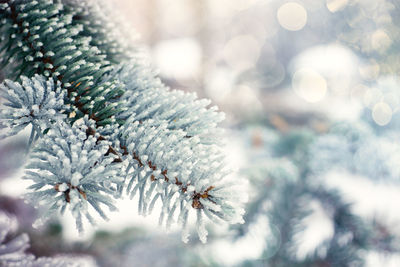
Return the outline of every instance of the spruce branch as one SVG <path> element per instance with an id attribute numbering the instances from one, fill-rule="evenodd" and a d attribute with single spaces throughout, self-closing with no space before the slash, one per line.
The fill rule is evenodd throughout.
<path id="1" fill-rule="evenodd" d="M 82 232 L 82 214 L 94 225 L 95 224 L 88 208 L 89 203 L 102 218 L 108 219 L 100 205 L 105 205 L 111 210 L 116 210 L 111 197 L 118 197 L 116 187 L 123 182 L 119 174 L 124 172 L 124 165 L 114 163 L 115 156 L 107 153 L 111 142 L 104 140 L 99 141 L 99 134 L 89 135 L 87 133 L 90 127 L 94 127 L 94 121 L 85 118 L 85 121 L 76 122 L 72 127 L 64 122 L 57 123 L 39 142 L 31 154 L 26 173 L 24 178 L 34 181 L 30 188 L 33 192 L 26 196 L 34 203 L 40 203 L 48 208 L 46 216 L 41 216 L 47 218 L 56 211 L 63 213 L 68 206 L 76 220 L 77 228 Z"/>
<path id="2" fill-rule="evenodd" d="M 136 120 L 140 122 L 151 119 L 155 123 L 161 124 L 167 121 L 168 125 L 167 128 L 173 130 L 182 130 L 186 132 L 185 138 L 196 136 L 200 137 L 203 144 L 219 143 L 221 139 L 222 130 L 216 127 L 225 117 L 224 113 L 218 111 L 216 106 L 209 108 L 211 101 L 206 99 L 197 99 L 196 93 L 187 93 L 177 90 L 171 90 L 163 84 L 156 74 L 145 60 L 139 58 L 128 63 L 123 64 L 112 73 L 116 77 L 126 85 L 127 93 L 122 96 L 122 100 L 125 102 L 125 110 L 118 116 L 125 120 L 134 114 Z"/>
<path id="3" fill-rule="evenodd" d="M 242 222 L 242 211 L 239 191 L 229 185 L 220 148 L 220 129 L 216 126 L 225 116 L 216 107 L 208 108 L 209 100 L 198 100 L 194 94 L 187 94 L 167 88 L 134 50 L 123 51 L 125 46 L 118 41 L 117 35 L 107 35 L 108 30 L 100 30 L 96 16 L 106 19 L 96 2 L 63 1 L 47 0 L 34 1 L 16 0 L 0 0 L 0 18 L 3 23 L 0 27 L 3 62 L 11 71 L 9 76 L 22 80 L 22 85 L 13 82 L 12 87 L 19 87 L 23 96 L 28 79 L 21 76 L 33 77 L 31 82 L 40 79 L 57 84 L 57 88 L 45 87 L 55 91 L 61 102 L 56 111 L 61 117 L 57 119 L 42 116 L 48 124 L 35 131 L 40 138 L 31 155 L 25 178 L 33 181 L 28 198 L 38 206 L 45 205 L 49 215 L 58 212 L 63 213 L 68 206 L 76 220 L 78 229 L 82 231 L 82 220 L 84 216 L 94 224 L 88 208 L 92 208 L 104 218 L 103 205 L 115 210 L 112 199 L 120 197 L 125 188 L 130 196 L 139 195 L 139 213 L 147 214 L 158 200 L 162 203 L 160 222 L 173 223 L 176 214 L 184 230 L 184 241 L 187 237 L 189 210 L 197 213 L 197 230 L 202 241 L 206 240 L 205 217 L 217 222 L 224 221 L 231 223 Z M 16 133 L 19 129 L 15 125 L 15 119 L 8 116 L 10 122 L 6 126 Z M 119 57 L 127 57 L 124 63 L 116 65 Z M 40 106 L 45 114 L 53 112 L 45 110 L 46 106 Z M 6 82 L 6 86 L 10 87 L 11 82 Z"/>
<path id="4" fill-rule="evenodd" d="M 3 23 L 1 28 L 3 32 L 2 39 L 3 46 L 0 51 L 5 50 L 8 56 L 3 59 L 2 66 L 9 65 L 10 61 L 16 64 L 12 67 L 18 75 L 7 73 L 15 77 L 22 75 L 29 77 L 36 73 L 53 78 L 61 82 L 62 87 L 68 89 L 68 100 L 67 104 L 71 104 L 75 112 L 74 116 L 77 120 L 87 114 L 100 125 L 116 122 L 113 116 L 119 111 L 117 99 L 123 94 L 123 88 L 115 81 L 110 81 L 106 83 L 101 82 L 103 75 L 113 69 L 110 62 L 105 59 L 105 55 L 95 46 L 90 45 L 91 38 L 78 35 L 83 29 L 81 24 L 72 25 L 72 14 L 64 10 L 63 5 L 50 0 L 33 1 L 15 0 L 9 0 L 0 5 L 0 18 Z M 112 109 L 108 106 L 113 102 Z M 106 107 L 108 112 L 102 112 Z"/>
<path id="5" fill-rule="evenodd" d="M 224 168 L 223 156 L 217 145 L 202 145 L 199 137 L 185 138 L 188 134 L 182 130 L 169 130 L 167 122 L 162 123 L 151 120 L 143 122 L 136 121 L 135 116 L 131 116 L 122 127 L 108 125 L 104 128 L 101 135 L 97 135 L 97 140 L 115 140 L 114 146 L 110 145 L 107 154 L 115 155 L 114 162 L 127 162 L 128 166 L 125 174 L 127 182 L 126 192 L 132 198 L 139 194 L 139 204 L 138 209 L 140 214 L 146 215 L 151 213 L 157 201 L 161 201 L 162 207 L 159 222 L 170 227 L 177 215 L 177 221 L 183 226 L 182 240 L 188 242 L 188 226 L 187 222 L 190 211 L 196 211 L 198 227 L 197 231 L 201 241 L 205 242 L 207 233 L 205 229 L 203 215 L 215 222 L 243 223 L 242 216 L 244 212 L 240 203 L 244 200 L 241 191 L 226 182 L 229 171 Z M 96 131 L 89 127 L 86 134 L 95 135 Z M 117 190 L 122 194 L 123 185 Z"/>
<path id="6" fill-rule="evenodd" d="M 83 1 L 79 0 L 62 0 L 65 9 L 73 14 L 72 23 L 82 25 L 83 29 L 80 33 L 80 35 L 90 37 L 91 39 L 90 44 L 97 47 L 106 57 L 106 59 L 114 64 L 120 64 L 121 62 L 125 62 L 131 58 L 137 57 L 140 53 L 140 48 L 133 45 L 138 38 L 138 34 L 124 23 L 119 13 L 110 2 L 106 1 L 90 0 Z"/>
<path id="7" fill-rule="evenodd" d="M 29 239 L 26 234 L 22 234 L 6 242 L 6 237 L 11 232 L 12 228 L 16 223 L 16 220 L 8 216 L 4 213 L 0 211 L 0 262 L 1 266 L 8 266 L 20 264 L 22 265 L 31 262 L 34 258 L 33 256 L 25 253 L 25 251 L 29 246 Z"/>
<path id="8" fill-rule="evenodd" d="M 61 88 L 60 83 L 55 84 L 52 79 L 46 79 L 42 76 L 36 75 L 31 79 L 21 76 L 22 84 L 17 83 L 7 80 L 0 86 L 0 96 L 8 102 L 3 104 L 7 107 L 0 111 L 0 126 L 11 129 L 4 137 L 16 134 L 30 124 L 32 128 L 30 143 L 38 136 L 41 136 L 44 130 L 50 128 L 52 123 L 56 121 L 61 121 L 66 118 L 65 112 L 67 108 L 64 104 L 65 91 Z"/>
<path id="9" fill-rule="evenodd" d="M 30 248 L 29 242 L 29 238 L 27 234 L 23 233 L 15 237 L 13 235 L 13 229 L 17 224 L 16 219 L 3 212 L 0 212 L 0 266 L 14 267 L 18 267 L 22 266 L 27 267 L 41 267 L 45 266 L 64 267 L 76 267 L 84 265 L 84 259 L 60 256 L 52 257 L 41 257 L 37 258 L 33 255 L 25 251 Z"/>
<path id="10" fill-rule="evenodd" d="M 160 223 L 166 222 L 167 228 L 173 221 L 175 212 L 179 213 L 178 220 L 185 229 L 189 211 L 197 210 L 198 233 L 201 240 L 205 242 L 207 233 L 204 229 L 204 222 L 201 215 L 205 214 L 210 220 L 219 222 L 224 221 L 235 223 L 242 222 L 243 211 L 240 206 L 235 205 L 241 197 L 238 191 L 224 183 L 224 179 L 228 172 L 224 170 L 224 163 L 218 147 L 214 145 L 202 145 L 199 137 L 183 138 L 188 134 L 182 130 L 169 130 L 166 122 L 160 124 L 150 120 L 139 124 L 132 115 L 122 128 L 122 134 L 125 138 L 125 145 L 128 152 L 126 157 L 129 163 L 128 168 L 128 177 L 131 177 L 127 189 L 128 194 L 132 197 L 139 193 L 139 213 L 146 214 L 151 212 L 156 201 L 160 199 L 163 206 L 160 217 Z M 184 230 L 183 240 L 187 241 L 187 237 Z"/>

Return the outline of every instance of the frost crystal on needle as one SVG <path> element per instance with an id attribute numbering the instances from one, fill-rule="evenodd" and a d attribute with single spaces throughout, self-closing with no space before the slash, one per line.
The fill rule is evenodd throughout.
<path id="1" fill-rule="evenodd" d="M 32 125 L 31 142 L 35 134 L 40 136 L 45 129 L 49 128 L 54 121 L 63 119 L 67 116 L 62 113 L 65 109 L 64 102 L 65 90 L 61 89 L 59 82 L 57 84 L 51 79 L 47 79 L 39 75 L 35 75 L 31 80 L 24 76 L 21 76 L 22 83 L 14 82 L 6 79 L 0 86 L 0 97 L 6 100 L 0 112 L 0 126 L 4 128 L 9 128 L 8 132 L 4 137 L 10 136 L 16 134 L 30 124 Z"/>
<path id="2" fill-rule="evenodd" d="M 112 210 L 116 209 L 110 196 L 116 197 L 117 192 L 116 188 L 122 181 L 119 174 L 123 171 L 123 164 L 115 164 L 115 155 L 109 152 L 110 142 L 101 139 L 99 133 L 93 131 L 94 123 L 85 118 L 84 122 L 78 121 L 72 126 L 61 121 L 46 134 L 32 152 L 25 177 L 35 183 L 29 187 L 33 191 L 27 195 L 33 203 L 37 203 L 41 206 L 45 206 L 49 214 L 59 211 L 63 213 L 68 206 L 76 221 L 78 229 L 82 232 L 82 214 L 90 221 L 94 225 L 94 221 L 89 211 L 89 205 L 105 219 L 107 218 L 102 209 L 102 205 L 108 206 Z"/>

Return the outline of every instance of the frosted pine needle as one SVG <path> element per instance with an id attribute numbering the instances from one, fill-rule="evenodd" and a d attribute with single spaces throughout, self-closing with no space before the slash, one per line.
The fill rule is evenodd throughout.
<path id="1" fill-rule="evenodd" d="M 24 76 L 21 76 L 22 83 L 14 82 L 6 79 L 0 86 L 0 97 L 6 101 L 0 111 L 0 125 L 8 130 L 4 137 L 10 136 L 16 134 L 27 126 L 32 124 L 31 142 L 35 135 L 41 136 L 43 131 L 51 126 L 55 121 L 64 119 L 66 116 L 63 112 L 66 108 L 64 105 L 65 90 L 62 89 L 59 83 L 55 84 L 53 80 L 44 78 L 43 76 L 35 75 L 31 80 Z"/>
<path id="2" fill-rule="evenodd" d="M 25 177 L 35 182 L 29 187 L 33 192 L 28 195 L 33 203 L 38 203 L 46 207 L 47 213 L 62 212 L 68 207 L 76 221 L 78 229 L 82 232 L 82 217 L 85 216 L 91 223 L 95 223 L 90 213 L 89 205 L 106 220 L 107 218 L 102 208 L 103 205 L 108 206 L 110 210 L 115 210 L 111 196 L 117 197 L 117 186 L 123 182 L 120 175 L 123 170 L 123 164 L 115 164 L 115 155 L 108 153 L 110 143 L 105 140 L 100 140 L 99 134 L 93 132 L 94 122 L 87 119 L 83 122 L 78 120 L 72 127 L 65 123 L 61 122 L 56 125 L 41 139 L 31 154 Z"/>

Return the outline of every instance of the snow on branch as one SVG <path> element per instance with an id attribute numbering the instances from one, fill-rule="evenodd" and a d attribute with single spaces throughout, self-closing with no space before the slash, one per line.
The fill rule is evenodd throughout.
<path id="1" fill-rule="evenodd" d="M 60 83 L 56 83 L 51 79 L 47 79 L 42 76 L 36 75 L 31 79 L 21 75 L 22 83 L 13 82 L 9 80 L 4 81 L 0 86 L 0 97 L 6 101 L 1 109 L 0 116 L 0 126 L 10 129 L 4 137 L 16 134 L 30 124 L 32 128 L 31 140 L 36 135 L 41 135 L 44 130 L 51 127 L 51 124 L 56 121 L 65 119 L 66 115 L 63 113 L 66 109 L 64 103 L 65 91 L 60 87 Z"/>
<path id="2" fill-rule="evenodd" d="M 90 130 L 95 126 L 94 122 L 87 119 L 77 122 L 71 127 L 68 123 L 61 122 L 55 125 L 39 142 L 31 154 L 30 160 L 27 166 L 25 178 L 34 181 L 29 188 L 32 192 L 27 196 L 31 201 L 47 208 L 46 218 L 57 211 L 63 214 L 68 206 L 76 221 L 77 227 L 82 232 L 82 217 L 85 216 L 93 225 L 95 223 L 90 213 L 89 204 L 103 218 L 108 219 L 101 205 L 107 206 L 110 210 L 116 210 L 112 197 L 119 197 L 116 189 L 123 181 L 120 174 L 124 172 L 124 165 L 114 163 L 116 155 L 108 153 L 111 143 L 105 140 L 98 141 L 99 133 L 92 135 Z"/>
<path id="3" fill-rule="evenodd" d="M 27 168 L 25 178 L 33 181 L 27 198 L 36 206 L 44 206 L 46 211 L 42 218 L 58 213 L 63 213 L 68 208 L 76 220 L 78 230 L 83 231 L 82 221 L 84 217 L 94 224 L 90 210 L 94 210 L 103 218 L 107 218 L 104 207 L 115 210 L 113 199 L 118 198 L 126 191 L 131 197 L 139 194 L 139 212 L 147 215 L 158 200 L 162 203 L 160 222 L 169 225 L 175 221 L 180 222 L 187 241 L 189 211 L 197 214 L 197 231 L 202 242 L 206 241 L 205 217 L 215 221 L 233 223 L 242 222 L 243 211 L 240 192 L 229 179 L 220 145 L 222 130 L 217 126 L 225 117 L 216 107 L 209 107 L 211 101 L 198 99 L 196 95 L 170 89 L 162 83 L 135 48 L 119 40 L 124 31 L 118 30 L 113 34 L 113 20 L 101 27 L 107 20 L 105 5 L 96 1 L 74 1 L 42 0 L 38 1 L 12 0 L 0 1 L 0 48 L 2 59 L 0 68 L 7 66 L 6 75 L 23 83 L 7 81 L 1 86 L 1 94 L 7 100 L 1 112 L 0 125 L 9 129 L 8 135 L 15 134 L 28 125 L 32 125 L 31 143 L 36 140 Z"/>

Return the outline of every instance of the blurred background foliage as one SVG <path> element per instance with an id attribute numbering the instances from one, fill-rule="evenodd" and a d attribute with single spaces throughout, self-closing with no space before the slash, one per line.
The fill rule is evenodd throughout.
<path id="1" fill-rule="evenodd" d="M 37 231 L 31 228 L 36 211 L 19 200 L 26 184 L 19 179 L 24 159 L 26 138 L 20 136 L 0 143 L 0 209 L 16 217 L 19 223 L 18 232 L 27 232 L 31 239 L 31 252 L 39 256 L 69 253 L 91 255 L 99 266 L 373 266 L 400 266 L 400 218 L 398 206 L 400 202 L 400 79 L 400 2 L 396 0 L 175 0 L 114 0 L 115 7 L 140 35 L 161 77 L 170 87 L 195 92 L 201 97 L 209 98 L 228 115 L 225 123 L 228 138 L 226 146 L 229 162 L 238 169 L 238 175 L 249 182 L 242 187 L 249 195 L 245 224 L 228 228 L 210 225 L 210 238 L 205 246 L 194 240 L 184 245 L 173 229 L 168 235 L 156 225 L 154 218 L 144 219 L 136 216 L 136 205 L 129 201 L 122 203 L 119 214 L 82 237 L 75 236 L 73 224 L 65 218 Z"/>

